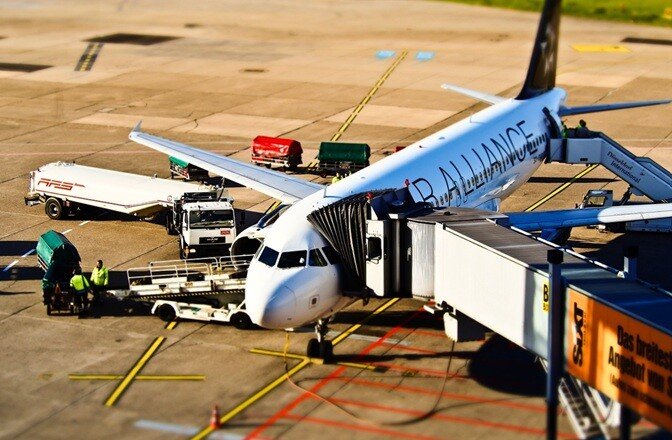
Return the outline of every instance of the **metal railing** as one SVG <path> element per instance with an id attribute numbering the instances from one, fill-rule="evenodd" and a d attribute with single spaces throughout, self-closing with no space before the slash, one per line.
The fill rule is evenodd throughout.
<path id="1" fill-rule="evenodd" d="M 239 256 L 208 257 L 186 260 L 168 260 L 151 262 L 147 267 L 131 268 L 126 271 L 129 286 L 140 285 L 159 284 L 171 280 L 197 281 L 209 276 L 227 274 L 231 276 L 238 273 L 242 277 L 246 271 L 254 255 L 241 255 Z"/>

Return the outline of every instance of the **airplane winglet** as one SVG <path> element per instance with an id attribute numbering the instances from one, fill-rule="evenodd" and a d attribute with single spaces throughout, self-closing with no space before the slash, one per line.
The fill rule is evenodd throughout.
<path id="1" fill-rule="evenodd" d="M 441 89 L 453 91 L 470 97 L 483 102 L 494 105 L 501 102 L 507 100 L 504 98 L 496 95 L 492 95 L 482 92 L 470 89 L 455 85 L 449 84 L 442 84 Z"/>
<path id="2" fill-rule="evenodd" d="M 140 120 L 135 126 L 132 131 L 132 133 L 134 133 L 141 132 L 141 128 L 142 120 Z"/>

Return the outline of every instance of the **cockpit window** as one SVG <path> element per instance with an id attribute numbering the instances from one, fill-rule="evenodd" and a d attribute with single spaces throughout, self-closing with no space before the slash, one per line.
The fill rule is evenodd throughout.
<path id="1" fill-rule="evenodd" d="M 282 253 L 278 262 L 278 268 L 285 268 L 302 267 L 306 265 L 306 261 L 307 251 L 303 250 L 304 251 L 296 251 L 286 252 Z"/>
<path id="2" fill-rule="evenodd" d="M 340 263 L 340 257 L 338 253 L 330 246 L 326 246 L 322 248 L 322 249 L 328 261 L 332 264 L 336 264 Z"/>
<path id="3" fill-rule="evenodd" d="M 259 257 L 259 261 L 266 265 L 270 267 L 274 266 L 278 258 L 279 253 L 271 248 L 266 246 L 263 249 Z"/>
<path id="4" fill-rule="evenodd" d="M 322 254 L 319 249 L 312 249 L 309 253 L 309 259 L 308 261 L 310 266 L 314 266 L 321 267 L 327 266 L 328 264 L 326 260 Z"/>

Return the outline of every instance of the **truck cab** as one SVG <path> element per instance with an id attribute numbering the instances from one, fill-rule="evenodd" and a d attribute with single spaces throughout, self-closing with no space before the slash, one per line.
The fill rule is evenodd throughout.
<path id="1" fill-rule="evenodd" d="M 179 200 L 175 201 L 171 220 L 169 217 L 167 227 L 169 233 L 177 233 L 180 237 L 179 243 L 180 257 L 184 259 L 205 255 L 222 255 L 226 254 L 237 235 L 236 218 L 232 200 L 226 192 L 219 191 L 210 193 L 185 193 Z"/>

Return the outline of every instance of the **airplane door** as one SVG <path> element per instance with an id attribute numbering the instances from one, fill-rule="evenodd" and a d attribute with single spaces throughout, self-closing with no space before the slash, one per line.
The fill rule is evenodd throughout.
<path id="1" fill-rule="evenodd" d="M 390 287 L 389 278 L 389 268 L 390 264 L 389 251 L 389 220 L 367 220 L 366 225 L 366 285 L 378 296 L 383 296 L 388 292 Z"/>

